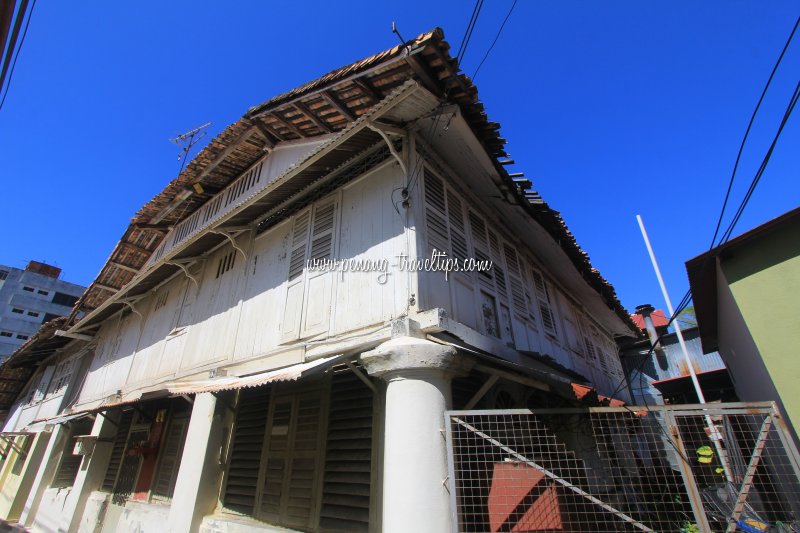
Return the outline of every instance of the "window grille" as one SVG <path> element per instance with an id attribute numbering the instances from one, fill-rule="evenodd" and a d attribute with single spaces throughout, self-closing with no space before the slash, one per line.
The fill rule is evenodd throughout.
<path id="1" fill-rule="evenodd" d="M 185 442 L 191 413 L 188 409 L 172 413 L 164 438 L 164 441 L 159 452 L 159 463 L 152 487 L 152 499 L 156 501 L 168 502 L 172 500 Z"/>
<path id="2" fill-rule="evenodd" d="M 134 416 L 134 410 L 121 412 L 117 426 L 117 431 L 113 441 L 111 454 L 102 485 L 102 489 L 106 491 L 111 491 L 114 487 L 123 458 L 128 436 Z"/>

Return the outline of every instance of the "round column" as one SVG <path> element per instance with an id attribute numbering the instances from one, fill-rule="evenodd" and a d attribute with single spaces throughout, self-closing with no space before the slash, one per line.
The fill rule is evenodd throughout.
<path id="1" fill-rule="evenodd" d="M 454 348 L 414 337 L 399 337 L 386 342 L 373 351 L 363 355 L 362 360 L 369 374 L 381 378 L 387 383 L 385 400 L 383 482 L 383 511 L 382 530 L 386 533 L 439 533 L 451 531 L 450 500 L 445 481 L 448 474 L 444 428 L 444 413 L 450 404 L 450 380 L 458 373 L 463 372 L 465 362 L 459 359 Z"/>

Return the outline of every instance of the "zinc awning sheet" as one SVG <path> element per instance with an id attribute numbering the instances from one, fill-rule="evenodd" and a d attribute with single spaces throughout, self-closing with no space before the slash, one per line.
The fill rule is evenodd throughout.
<path id="1" fill-rule="evenodd" d="M 57 416 L 45 419 L 35 420 L 25 427 L 25 430 L 29 432 L 39 432 L 44 430 L 47 425 L 57 425 L 88 416 L 92 413 L 82 412 L 75 414 Z"/>
<path id="2" fill-rule="evenodd" d="M 295 381 L 314 371 L 320 371 L 343 360 L 348 356 L 336 355 L 265 372 L 242 377 L 228 376 L 204 380 L 198 380 L 170 383 L 167 387 L 170 393 L 179 395 L 209 392 L 214 392 L 260 386 L 270 383 L 284 381 Z"/>

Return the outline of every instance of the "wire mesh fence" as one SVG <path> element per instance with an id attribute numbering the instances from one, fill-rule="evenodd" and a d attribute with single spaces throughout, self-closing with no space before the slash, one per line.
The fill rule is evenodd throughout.
<path id="1" fill-rule="evenodd" d="M 462 532 L 726 532 L 800 531 L 800 474 L 797 451 L 774 403 L 739 403 L 698 406 L 614 407 L 571 409 L 452 411 L 445 414 L 454 531 Z"/>

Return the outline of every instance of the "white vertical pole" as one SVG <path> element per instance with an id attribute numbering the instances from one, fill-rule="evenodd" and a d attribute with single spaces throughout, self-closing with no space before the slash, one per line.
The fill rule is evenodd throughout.
<path id="1" fill-rule="evenodd" d="M 659 283 L 670 317 L 675 313 L 672 305 L 644 225 L 641 215 L 637 215 L 637 220 Z M 672 324 L 675 330 L 693 384 L 700 404 L 705 404 L 706 402 L 684 340 L 681 329 L 676 319 Z M 733 481 L 732 473 L 729 466 L 726 452 L 719 442 L 723 439 L 721 433 L 717 429 L 710 416 L 705 416 L 710 433 L 710 437 L 713 441 L 725 473 L 726 477 L 729 482 Z"/>
<path id="2" fill-rule="evenodd" d="M 653 251 L 652 247 L 645 229 L 641 215 L 636 216 L 643 237 L 664 298 L 670 318 L 675 313 Z M 681 329 L 676 319 L 672 324 L 676 332 L 684 357 L 689 372 L 698 398 L 701 404 L 705 404 L 706 402 L 703 394 L 684 340 Z"/>

